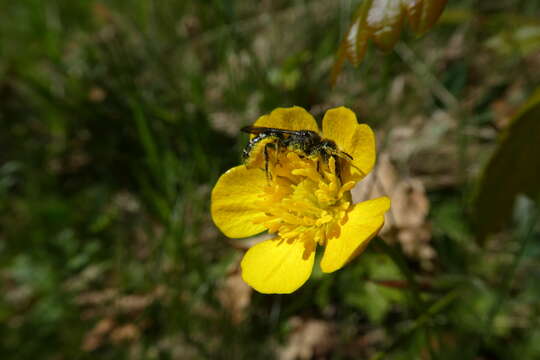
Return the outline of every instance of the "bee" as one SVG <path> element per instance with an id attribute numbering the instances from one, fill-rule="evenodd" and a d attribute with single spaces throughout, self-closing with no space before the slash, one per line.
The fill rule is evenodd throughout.
<path id="1" fill-rule="evenodd" d="M 248 159 L 253 149 L 260 144 L 264 144 L 265 171 L 268 177 L 269 149 L 273 149 L 277 152 L 282 148 L 298 152 L 303 156 L 320 159 L 326 163 L 332 156 L 336 162 L 336 175 L 340 178 L 339 158 L 349 161 L 353 160 L 352 156 L 340 150 L 335 142 L 332 140 L 321 137 L 317 132 L 310 130 L 291 130 L 275 128 L 251 126 L 245 126 L 240 131 L 255 135 L 249 142 L 243 151 L 243 156 L 244 161 Z M 319 162 L 317 162 L 317 170 L 319 170 Z"/>

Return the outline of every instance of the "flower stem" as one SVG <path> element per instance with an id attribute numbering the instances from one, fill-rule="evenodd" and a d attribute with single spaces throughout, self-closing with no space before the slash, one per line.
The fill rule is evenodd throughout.
<path id="1" fill-rule="evenodd" d="M 408 287 L 410 300 L 413 305 L 415 310 L 415 314 L 419 314 L 424 310 L 423 302 L 420 296 L 419 286 L 415 278 L 413 273 L 408 266 L 404 257 L 401 252 L 394 247 L 388 244 L 381 238 L 377 236 L 374 240 L 375 246 L 388 256 L 392 261 L 399 269 L 403 276 L 405 278 L 409 285 Z"/>

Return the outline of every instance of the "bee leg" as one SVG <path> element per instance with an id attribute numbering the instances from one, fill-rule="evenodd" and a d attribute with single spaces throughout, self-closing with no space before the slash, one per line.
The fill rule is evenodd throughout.
<path id="1" fill-rule="evenodd" d="M 317 171 L 320 175 L 324 177 L 323 169 L 322 171 L 321 169 L 321 160 L 324 164 L 328 165 L 328 163 L 329 157 L 327 153 L 323 152 L 319 152 L 317 158 Z"/>
<path id="2" fill-rule="evenodd" d="M 272 179 L 272 175 L 269 171 L 269 160 L 268 147 L 273 145 L 271 144 L 267 144 L 264 146 L 264 150 L 265 168 L 265 172 L 267 180 L 267 181 L 271 181 Z"/>
<path id="3" fill-rule="evenodd" d="M 340 182 L 341 183 L 342 183 L 341 174 L 340 164 L 339 161 L 339 157 L 335 156 L 337 155 L 332 155 L 332 156 L 335 160 L 335 169 L 336 175 Z"/>

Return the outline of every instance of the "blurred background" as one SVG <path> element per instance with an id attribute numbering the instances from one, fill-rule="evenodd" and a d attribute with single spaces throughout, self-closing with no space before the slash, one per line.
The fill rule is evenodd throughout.
<path id="1" fill-rule="evenodd" d="M 208 1 L 76 1 L 4 0 L 0 2 L 0 350 L 1 359 L 393 359 L 540 359 L 540 233 L 538 221 L 540 113 L 535 89 L 540 83 L 540 2 L 521 0 L 451 0 L 436 26 L 420 39 L 405 30 L 393 51 L 385 53 L 371 47 L 359 68 L 346 65 L 334 89 L 330 85 L 330 73 L 339 44 L 360 1 L 346 0 Z M 353 193 L 357 200 L 388 194 L 394 203 L 379 243 L 371 244 L 363 255 L 337 273 L 324 276 L 317 267 L 310 281 L 293 295 L 259 295 L 240 280 L 238 263 L 250 242 L 226 239 L 214 226 L 209 215 L 209 194 L 219 175 L 237 164 L 248 138 L 238 130 L 277 107 L 303 106 L 320 120 L 327 108 L 345 105 L 376 130 L 378 141 L 378 167 Z"/>

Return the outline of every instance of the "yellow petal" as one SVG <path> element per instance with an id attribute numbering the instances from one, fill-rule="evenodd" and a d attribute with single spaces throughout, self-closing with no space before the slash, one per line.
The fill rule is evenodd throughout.
<path id="1" fill-rule="evenodd" d="M 356 204 L 352 210 L 348 213 L 348 221 L 342 226 L 340 236 L 337 238 L 329 239 L 327 243 L 323 257 L 321 260 L 320 265 L 323 272 L 327 273 L 335 271 L 339 269 L 356 256 L 362 252 L 369 242 L 377 233 L 384 223 L 384 213 L 390 208 L 390 199 L 386 197 L 381 197 Z"/>
<path id="2" fill-rule="evenodd" d="M 227 236 L 233 238 L 239 238 L 248 237 L 259 233 L 265 230 L 264 224 L 255 224 L 251 221 L 256 217 L 264 215 L 260 208 L 256 206 L 256 202 L 259 201 L 259 197 L 267 183 L 264 170 L 258 169 L 248 169 L 243 165 L 232 168 L 221 176 L 212 191 L 211 200 L 211 212 L 212 218 L 217 227 Z"/>
<path id="3" fill-rule="evenodd" d="M 267 127 L 292 130 L 310 130 L 319 132 L 318 126 L 312 115 L 304 109 L 297 106 L 287 108 L 277 108 L 268 115 L 265 115 L 259 118 L 254 124 L 254 126 Z"/>
<path id="4" fill-rule="evenodd" d="M 367 175 L 372 169 L 375 163 L 375 137 L 370 127 L 365 124 L 358 124 L 356 116 L 350 109 L 343 107 L 327 110 L 324 116 L 323 121 L 323 136 L 336 142 L 339 148 L 353 157 L 352 163 L 357 169 L 353 168 L 353 172 L 359 170 L 363 176 Z"/>
<path id="5" fill-rule="evenodd" d="M 297 241 L 288 242 L 280 238 L 273 239 L 264 241 L 254 246 L 248 250 L 241 262 L 242 276 L 245 282 L 261 293 L 278 293 L 282 294 L 294 292 L 307 281 L 311 274 L 314 261 L 315 250 L 306 250 L 303 242 L 296 240 Z"/>

